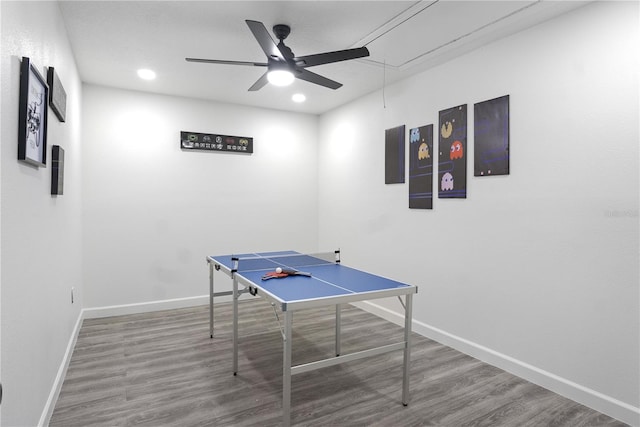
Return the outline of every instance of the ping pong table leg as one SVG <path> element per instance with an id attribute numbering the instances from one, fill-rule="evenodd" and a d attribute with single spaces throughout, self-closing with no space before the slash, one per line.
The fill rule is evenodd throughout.
<path id="1" fill-rule="evenodd" d="M 236 375 L 238 371 L 238 297 L 239 299 L 238 290 L 238 284 L 237 280 L 234 275 L 233 282 L 233 345 L 233 374 Z"/>
<path id="2" fill-rule="evenodd" d="M 209 263 L 209 289 L 210 293 L 209 297 L 210 325 L 210 337 L 213 338 L 214 324 L 214 268 L 212 263 Z"/>
<path id="3" fill-rule="evenodd" d="M 336 356 L 339 356 L 341 352 L 341 304 L 337 304 L 336 307 L 336 318 L 335 323 L 336 321 L 335 329 L 336 327 L 335 336 L 335 352 Z"/>
<path id="4" fill-rule="evenodd" d="M 282 388 L 283 395 L 282 399 L 283 417 L 283 423 L 284 427 L 290 426 L 291 385 L 292 350 L 292 318 L 293 312 L 289 311 L 284 311 L 284 324 L 283 347 L 283 383 Z"/>
<path id="5" fill-rule="evenodd" d="M 409 402 L 409 382 L 410 364 L 411 342 L 412 318 L 412 300 L 413 294 L 408 292 L 405 299 L 405 316 L 404 337 L 405 343 L 404 354 L 403 383 L 402 402 L 404 406 L 407 406 Z"/>

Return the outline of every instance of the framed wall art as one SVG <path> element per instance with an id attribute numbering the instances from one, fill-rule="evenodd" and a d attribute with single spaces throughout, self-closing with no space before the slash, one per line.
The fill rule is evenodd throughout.
<path id="1" fill-rule="evenodd" d="M 66 93 L 58 76 L 53 67 L 48 67 L 47 80 L 50 92 L 49 100 L 49 104 L 56 115 L 61 122 L 66 122 Z"/>
<path id="2" fill-rule="evenodd" d="M 253 153 L 253 137 L 234 136 L 193 132 L 180 131 L 180 148 L 183 150 L 200 150 L 218 152 L 225 152 L 249 154 Z"/>
<path id="3" fill-rule="evenodd" d="M 474 163 L 474 176 L 509 175 L 509 94 L 501 97 L 474 104 L 474 142 L 475 146 Z"/>
<path id="4" fill-rule="evenodd" d="M 38 167 L 46 166 L 47 140 L 47 119 L 49 90 L 47 84 L 28 57 L 22 57 L 20 80 L 19 113 L 18 152 L 18 160 L 25 162 Z"/>
<path id="5" fill-rule="evenodd" d="M 439 161 L 438 165 L 439 183 L 439 198 L 466 198 L 467 150 L 467 104 L 447 109 L 439 112 Z"/>
<path id="6" fill-rule="evenodd" d="M 397 127 L 385 130 L 385 184 L 404 183 L 405 181 L 405 124 Z"/>
<path id="7" fill-rule="evenodd" d="M 64 149 L 57 145 L 53 145 L 52 148 L 51 171 L 52 169 L 51 191 L 51 195 L 64 195 Z"/>
<path id="8" fill-rule="evenodd" d="M 410 129 L 410 155 L 409 178 L 409 208 L 414 209 L 432 209 L 433 203 L 433 124 Z"/>

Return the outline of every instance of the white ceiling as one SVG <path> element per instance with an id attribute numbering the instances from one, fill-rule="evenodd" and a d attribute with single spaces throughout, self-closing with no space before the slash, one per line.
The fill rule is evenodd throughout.
<path id="1" fill-rule="evenodd" d="M 88 83 L 141 91 L 198 98 L 245 105 L 320 114 L 396 81 L 442 63 L 454 57 L 583 5 L 585 1 L 464 1 L 441 0 L 437 1 L 59 1 L 82 81 Z M 298 80 L 285 89 L 268 85 L 255 93 L 247 90 L 266 70 L 260 67 L 194 63 L 185 62 L 184 57 L 265 62 L 265 56 L 246 24 L 245 19 L 262 21 L 270 32 L 274 24 L 288 24 L 292 32 L 285 42 L 298 56 L 365 46 L 370 50 L 370 57 L 313 67 L 311 71 L 342 83 L 344 87 L 334 90 Z M 156 71 L 157 79 L 150 82 L 141 80 L 135 75 L 138 68 L 150 68 Z M 297 92 L 304 93 L 308 100 L 302 104 L 293 103 L 290 96 Z"/>

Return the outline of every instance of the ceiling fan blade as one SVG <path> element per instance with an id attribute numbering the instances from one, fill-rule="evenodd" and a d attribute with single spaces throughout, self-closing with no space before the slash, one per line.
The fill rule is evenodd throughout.
<path id="1" fill-rule="evenodd" d="M 317 84 L 334 90 L 339 88 L 343 85 L 341 83 L 334 81 L 320 75 L 314 73 L 305 69 L 296 69 L 294 74 L 296 78 L 307 81 L 311 83 Z"/>
<path id="2" fill-rule="evenodd" d="M 246 22 L 254 36 L 269 59 L 270 58 L 279 59 L 284 60 L 285 59 L 276 44 L 271 37 L 269 33 L 263 23 L 258 21 L 246 20 Z"/>
<path id="3" fill-rule="evenodd" d="M 251 62 L 240 61 L 220 60 L 211 59 L 189 58 L 185 58 L 186 61 L 191 62 L 209 63 L 218 64 L 236 65 L 259 66 L 267 66 L 267 63 Z"/>
<path id="4" fill-rule="evenodd" d="M 260 89 L 265 86 L 268 82 L 267 76 L 268 72 L 266 72 L 247 90 L 250 91 L 256 91 Z"/>
<path id="5" fill-rule="evenodd" d="M 308 67 L 330 63 L 360 58 L 369 56 L 369 50 L 365 47 L 361 47 L 359 48 L 349 49 L 331 52 L 317 54 L 298 57 L 294 58 L 296 65 L 303 68 Z"/>

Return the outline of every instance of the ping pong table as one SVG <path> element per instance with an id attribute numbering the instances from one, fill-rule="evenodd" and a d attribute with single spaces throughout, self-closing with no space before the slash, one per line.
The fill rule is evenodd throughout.
<path id="1" fill-rule="evenodd" d="M 304 254 L 294 251 L 281 251 L 233 255 L 208 256 L 210 295 L 210 337 L 214 336 L 214 297 L 231 295 L 233 303 L 233 375 L 238 373 L 238 299 L 242 294 L 247 293 L 265 298 L 272 306 L 279 323 L 278 309 L 284 317 L 280 326 L 283 342 L 283 378 L 282 393 L 283 425 L 289 426 L 291 415 L 291 376 L 298 374 L 392 351 L 403 350 L 403 375 L 402 404 L 407 407 L 409 400 L 409 371 L 411 344 L 412 295 L 418 291 L 416 286 L 403 283 L 342 265 L 340 261 L 340 251 L 322 254 Z M 340 313 L 342 304 L 386 297 L 397 297 L 404 308 L 404 339 L 398 342 L 348 354 L 341 354 L 341 324 Z M 292 318 L 294 310 L 335 305 L 335 356 L 326 359 L 292 366 Z M 278 267 L 308 272 L 310 276 L 291 276 L 281 279 L 263 280 L 264 274 L 273 271 Z M 214 292 L 214 271 L 221 271 L 232 279 L 232 291 Z"/>

